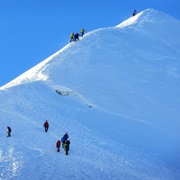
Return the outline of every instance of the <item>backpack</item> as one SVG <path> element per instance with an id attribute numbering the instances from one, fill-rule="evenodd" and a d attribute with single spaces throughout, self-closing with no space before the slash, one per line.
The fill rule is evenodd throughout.
<path id="1" fill-rule="evenodd" d="M 56 143 L 56 146 L 57 148 L 60 147 L 60 143 L 59 139 Z"/>
<path id="2" fill-rule="evenodd" d="M 63 136 L 61 139 L 61 142 L 65 143 L 66 140 Z"/>
<path id="3" fill-rule="evenodd" d="M 46 121 L 44 124 L 45 127 L 48 127 L 49 125 L 50 124 Z"/>

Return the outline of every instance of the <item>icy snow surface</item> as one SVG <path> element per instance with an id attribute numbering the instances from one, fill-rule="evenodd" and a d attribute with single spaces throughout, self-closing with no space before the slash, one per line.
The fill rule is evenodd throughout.
<path id="1" fill-rule="evenodd" d="M 57 180 L 62 179 L 80 180 L 89 179 L 96 180 L 100 179 L 113 180 L 129 179 L 142 180 L 152 179 L 175 180 L 180 179 L 180 59 L 180 22 L 164 13 L 152 9 L 148 9 L 114 27 L 98 29 L 88 33 L 77 42 L 72 42 L 56 53 L 9 83 L 0 88 L 0 119 L 1 123 L 0 130 L 0 180 L 10 179 L 25 180 L 32 179 L 36 180 L 43 179 Z M 55 143 L 65 132 L 69 133 L 71 143 L 69 155 L 65 156 L 63 149 L 56 153 Z M 45 120 L 49 120 L 50 126 L 48 133 L 44 133 L 43 124 Z M 12 127 L 12 137 L 6 138 L 6 126 Z"/>

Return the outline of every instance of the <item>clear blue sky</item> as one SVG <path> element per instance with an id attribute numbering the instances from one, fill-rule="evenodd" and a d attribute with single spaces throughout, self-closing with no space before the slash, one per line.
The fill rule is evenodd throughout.
<path id="1" fill-rule="evenodd" d="M 83 27 L 88 31 L 104 27 L 115 26 L 131 16 L 132 9 L 134 8 L 139 12 L 148 8 L 152 8 L 166 13 L 180 20 L 180 0 L 73 0 L 0 0 L 0 49 L 1 53 L 0 60 L 0 86 L 4 85 L 37 64 L 63 47 L 69 42 L 69 36 L 72 31 L 77 32 Z"/>

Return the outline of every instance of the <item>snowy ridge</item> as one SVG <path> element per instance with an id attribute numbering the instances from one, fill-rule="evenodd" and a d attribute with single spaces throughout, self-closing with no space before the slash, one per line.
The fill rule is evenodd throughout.
<path id="1" fill-rule="evenodd" d="M 180 119 L 180 64 L 179 60 L 180 54 L 180 38 L 179 33 L 180 25 L 179 21 L 161 12 L 149 9 L 115 27 L 102 28 L 88 33 L 79 41 L 71 43 L 0 89 L 0 118 L 1 122 L 0 131 L 0 180 L 49 179 L 55 180 L 60 179 L 82 180 L 87 179 L 99 180 L 103 179 L 110 180 L 150 180 L 154 179 L 161 180 L 175 180 L 180 179 Z M 60 153 L 56 152 L 55 141 L 60 139 L 65 132 L 69 133 L 71 143 L 69 155 L 65 157 L 64 150 L 60 147 Z M 50 125 L 48 133 L 44 133 L 43 122 L 48 119 Z M 6 137 L 6 126 L 12 127 L 11 137 Z"/>
<path id="2" fill-rule="evenodd" d="M 30 83 L 33 82 L 43 80 L 41 81 L 46 81 L 48 79 L 48 75 L 43 73 L 46 68 L 48 67 L 48 63 L 55 57 L 59 54 L 67 49 L 70 45 L 69 43 L 68 45 L 67 45 L 60 50 L 55 53 L 49 57 L 44 60 L 34 67 L 30 69 L 13 80 L 5 85 L 1 87 L 0 86 L 0 90 L 2 90 L 15 86 L 22 84 Z"/>
<path id="3" fill-rule="evenodd" d="M 139 13 L 136 15 L 124 21 L 115 27 L 117 27 L 121 28 L 132 25 L 136 23 L 137 23 L 138 19 L 144 12 L 144 11 L 140 13 Z"/>

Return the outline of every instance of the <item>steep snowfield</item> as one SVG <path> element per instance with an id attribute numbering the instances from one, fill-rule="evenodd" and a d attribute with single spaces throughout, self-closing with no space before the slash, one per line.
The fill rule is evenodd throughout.
<path id="1" fill-rule="evenodd" d="M 148 9 L 114 27 L 103 28 L 88 33 L 78 42 L 69 44 L 59 51 L 6 85 L 0 88 L 0 118 L 1 122 L 0 131 L 0 179 L 55 179 L 138 179 L 162 179 L 173 180 L 180 179 L 180 74 L 180 22 L 164 13 L 152 9 Z M 56 153 L 55 141 L 61 138 L 64 132 L 68 132 L 71 140 L 69 156 L 65 156 L 62 148 L 60 153 Z M 44 133 L 43 124 L 46 119 L 50 122 L 50 127 L 48 133 Z M 12 127 L 12 137 L 6 138 L 6 126 Z"/>

